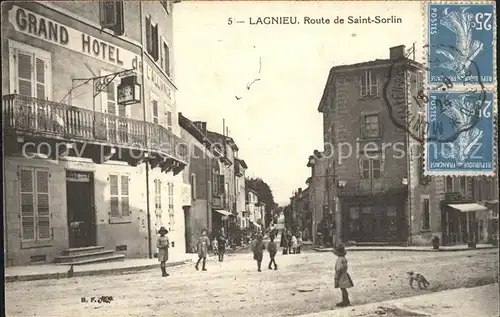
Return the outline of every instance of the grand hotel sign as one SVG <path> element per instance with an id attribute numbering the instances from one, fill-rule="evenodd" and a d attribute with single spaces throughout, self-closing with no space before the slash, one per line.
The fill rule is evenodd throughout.
<path id="1" fill-rule="evenodd" d="M 9 19 L 16 31 L 60 46 L 70 50 L 75 51 L 113 65 L 126 69 L 140 69 L 141 65 L 141 60 L 140 56 L 122 48 L 105 41 L 96 38 L 77 30 L 54 21 L 18 6 L 14 5 L 12 9 L 9 13 Z"/>

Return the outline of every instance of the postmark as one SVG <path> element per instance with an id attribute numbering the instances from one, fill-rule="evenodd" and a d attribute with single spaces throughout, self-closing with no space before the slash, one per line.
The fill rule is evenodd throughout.
<path id="1" fill-rule="evenodd" d="M 493 84 L 495 80 L 495 50 L 496 46 L 495 39 L 496 30 L 495 19 L 495 3 L 473 3 L 463 2 L 450 4 L 429 3 L 427 8 L 428 58 L 429 70 L 427 78 L 429 84 L 442 84 L 443 78 L 447 78 L 453 83 L 477 84 L 481 82 L 485 84 Z"/>
<path id="2" fill-rule="evenodd" d="M 493 92 L 482 92 L 480 98 L 469 91 L 430 91 L 428 98 L 427 120 L 434 128 L 428 130 L 425 145 L 425 165 L 424 170 L 426 175 L 493 175 L 495 170 L 495 149 L 496 145 L 495 138 L 495 124 L 496 118 L 495 103 L 496 97 Z M 447 135 L 453 135 L 457 135 L 456 139 L 443 141 Z"/>

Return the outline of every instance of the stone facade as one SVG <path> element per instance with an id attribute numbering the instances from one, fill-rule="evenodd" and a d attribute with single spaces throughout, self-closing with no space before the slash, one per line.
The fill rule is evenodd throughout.
<path id="1" fill-rule="evenodd" d="M 70 226 L 78 225 L 73 209 L 87 206 L 88 221 L 80 227 L 86 234 L 86 244 L 102 246 L 123 253 L 128 257 L 149 257 L 156 252 L 154 241 L 157 229 L 162 225 L 169 229 L 171 259 L 185 252 L 184 218 L 185 194 L 189 187 L 178 173 L 185 166 L 184 155 L 175 155 L 181 142 L 175 99 L 175 79 L 173 52 L 173 2 L 114 2 L 113 11 L 117 20 L 100 21 L 101 2 L 64 2 L 18 2 L 2 3 L 2 90 L 4 106 L 11 121 L 18 124 L 9 124 L 9 135 L 14 137 L 6 141 L 4 173 L 6 186 L 5 191 L 6 265 L 24 265 L 36 260 L 49 262 L 62 251 L 72 247 Z M 121 79 L 117 74 L 102 91 L 89 80 L 75 80 L 109 75 L 132 69 L 140 86 L 140 103 L 121 106 L 116 102 L 120 97 L 117 92 Z M 48 140 L 53 147 L 55 140 L 68 142 L 71 155 L 54 158 L 55 150 L 33 158 L 20 157 L 20 146 L 30 139 L 38 145 Z M 147 135 L 159 135 L 153 131 L 162 131 L 162 140 L 169 140 L 170 149 L 161 149 L 161 153 L 171 153 L 168 159 L 146 155 L 151 149 Z M 30 120 L 27 129 L 43 135 L 35 140 L 30 134 L 17 129 L 24 121 L 15 120 Z M 70 194 L 83 189 L 80 205 L 72 205 L 77 199 Z M 132 148 L 142 155 L 129 165 L 126 161 L 132 158 Z M 101 161 L 96 163 L 91 152 L 100 148 Z M 21 112 L 36 116 L 22 118 L 17 115 Z M 23 102 L 29 108 L 18 108 Z"/>

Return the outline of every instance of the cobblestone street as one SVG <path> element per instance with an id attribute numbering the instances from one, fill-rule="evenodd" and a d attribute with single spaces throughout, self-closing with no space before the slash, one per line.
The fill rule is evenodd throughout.
<path id="1" fill-rule="evenodd" d="M 230 257 L 221 264 L 213 260 L 208 261 L 207 272 L 197 271 L 190 265 L 169 269 L 170 277 L 161 279 L 159 269 L 126 275 L 82 277 L 69 279 L 6 283 L 6 314 L 11 317 L 18 316 L 180 316 L 293 316 L 308 313 L 330 310 L 340 298 L 340 291 L 333 289 L 332 276 L 335 257 L 332 253 L 308 253 L 298 255 L 277 256 L 278 271 L 269 271 L 266 266 L 262 273 L 256 272 L 256 265 L 250 254 L 238 254 Z M 417 252 L 352 252 L 348 254 L 349 270 L 356 286 L 349 291 L 353 305 L 375 302 L 462 287 L 471 287 L 498 282 L 498 250 L 474 250 L 476 251 L 423 253 Z M 423 273 L 431 283 L 427 291 L 411 290 L 405 273 L 411 270 Z M 113 296 L 112 303 L 81 303 L 81 297 Z"/>

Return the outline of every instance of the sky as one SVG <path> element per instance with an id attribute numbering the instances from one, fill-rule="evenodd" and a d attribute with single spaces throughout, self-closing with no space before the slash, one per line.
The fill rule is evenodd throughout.
<path id="1" fill-rule="evenodd" d="M 410 47 L 415 41 L 417 49 L 423 46 L 424 30 L 423 19 L 419 2 L 400 1 L 396 2 L 326 2 L 209 2 L 185 1 L 174 5 L 174 52 L 175 82 L 179 90 L 176 96 L 177 110 L 193 121 L 206 121 L 209 131 L 223 133 L 223 118 L 229 130 L 229 136 L 235 140 L 240 150 L 238 156 L 248 164 L 247 177 L 261 177 L 271 187 L 276 202 L 282 205 L 288 204 L 294 190 L 300 187 L 306 188 L 305 180 L 310 176 L 310 170 L 306 165 L 308 156 L 316 149 L 323 150 L 322 115 L 317 110 L 330 68 L 334 66 L 348 64 L 389 57 L 389 48 L 403 44 Z M 346 19 L 350 16 L 396 16 L 404 19 L 402 24 L 333 24 L 335 17 Z M 249 18 L 255 20 L 260 16 L 296 16 L 301 25 L 249 25 Z M 329 24 L 304 25 L 304 17 L 331 19 Z M 257 78 L 261 79 L 252 84 L 250 90 L 246 89 L 247 84 Z M 229 18 L 246 22 L 228 24 Z"/>

